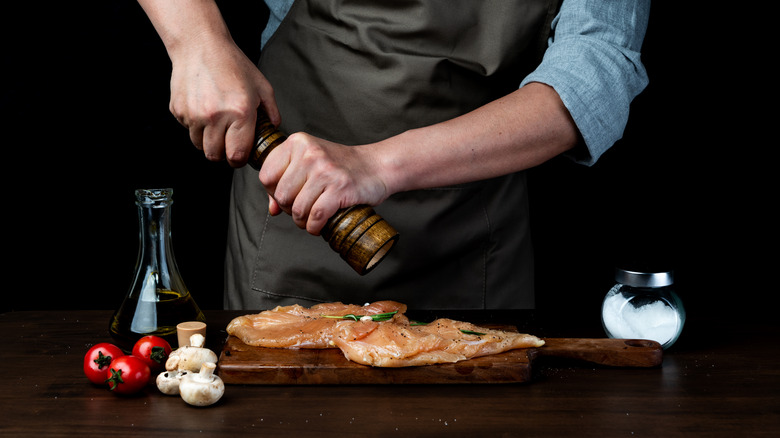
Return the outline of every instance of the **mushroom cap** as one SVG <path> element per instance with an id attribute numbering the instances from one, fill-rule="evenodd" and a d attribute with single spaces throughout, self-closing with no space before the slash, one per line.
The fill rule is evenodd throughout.
<path id="1" fill-rule="evenodd" d="M 223 382 L 219 377 L 212 374 L 216 365 L 210 362 L 204 363 L 199 373 L 189 373 L 183 376 L 179 384 L 179 392 L 183 400 L 187 403 L 194 406 L 208 406 L 214 404 L 221 398 L 224 393 L 225 387 Z"/>
<path id="2" fill-rule="evenodd" d="M 216 354 L 211 350 L 201 347 L 185 346 L 177 349 L 171 352 L 165 364 L 165 368 L 170 371 L 174 370 L 179 371 L 189 371 L 195 373 L 199 371 L 204 363 L 211 362 L 217 362 L 218 358 Z"/>
<path id="3" fill-rule="evenodd" d="M 179 387 L 181 378 L 188 373 L 186 372 L 180 373 L 177 371 L 163 371 L 156 377 L 156 385 L 161 392 L 167 395 L 175 395 L 179 394 Z"/>

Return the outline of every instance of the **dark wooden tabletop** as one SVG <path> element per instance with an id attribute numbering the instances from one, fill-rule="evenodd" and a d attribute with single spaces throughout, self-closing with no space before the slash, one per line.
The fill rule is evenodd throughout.
<path id="1" fill-rule="evenodd" d="M 535 363 L 533 380 L 524 384 L 370 385 L 291 386 L 229 385 L 219 403 L 206 408 L 189 407 L 179 397 L 162 395 L 153 386 L 138 396 L 120 397 L 89 383 L 82 373 L 83 356 L 94 343 L 111 341 L 106 332 L 110 311 L 27 311 L 0 314 L 0 330 L 3 334 L 0 393 L 0 436 L 137 436 L 321 436 L 482 436 L 637 436 L 688 436 L 725 437 L 780 436 L 780 352 L 777 325 L 713 325 L 717 330 L 687 327 L 677 344 L 665 352 L 661 368 L 607 368 L 581 363 L 556 361 Z M 545 317 L 522 315 L 522 330 L 543 335 L 587 337 L 594 333 L 579 333 Z M 248 312 L 208 311 L 210 348 L 217 348 L 225 338 L 224 328 L 231 317 Z"/>

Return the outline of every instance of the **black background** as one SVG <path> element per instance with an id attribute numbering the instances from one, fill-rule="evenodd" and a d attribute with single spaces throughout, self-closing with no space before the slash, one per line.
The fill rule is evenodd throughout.
<path id="1" fill-rule="evenodd" d="M 207 309 L 220 308 L 230 171 L 226 164 L 208 162 L 189 142 L 188 134 L 168 112 L 170 63 L 159 39 L 140 7 L 131 0 L 42 4 L 31 2 L 7 10 L 3 17 L 4 73 L 2 98 L 4 190 L 3 211 L 7 254 L 1 311 L 36 309 L 105 309 L 117 307 L 129 287 L 138 249 L 136 209 L 133 194 L 135 188 L 174 187 L 173 242 L 180 271 L 199 305 Z M 635 101 L 624 138 L 590 169 L 558 158 L 530 172 L 532 224 L 537 255 L 537 307 L 570 315 L 598 314 L 599 303 L 611 284 L 614 264 L 636 258 L 667 265 L 676 271 L 677 288 L 691 316 L 718 314 L 730 319 L 774 315 L 767 301 L 774 296 L 776 195 L 773 171 L 777 141 L 763 134 L 776 110 L 765 110 L 759 102 L 770 100 L 770 71 L 757 46 L 763 41 L 760 13 L 654 2 L 643 57 L 652 83 Z M 261 2 L 220 1 L 237 43 L 256 60 L 265 10 Z"/>

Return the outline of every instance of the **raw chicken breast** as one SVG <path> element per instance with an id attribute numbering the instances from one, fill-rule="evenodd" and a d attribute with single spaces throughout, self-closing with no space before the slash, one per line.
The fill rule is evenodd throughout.
<path id="1" fill-rule="evenodd" d="M 347 359 L 359 363 L 376 367 L 397 367 L 416 366 L 456 362 L 476 357 L 495 354 L 518 348 L 541 347 L 545 342 L 535 336 L 513 332 L 495 330 L 476 326 L 470 323 L 446 319 L 439 319 L 424 325 L 412 325 L 404 315 L 396 314 L 391 321 L 382 322 L 366 321 L 339 321 L 335 331 L 333 341 L 343 352 Z"/>
<path id="2" fill-rule="evenodd" d="M 341 319 L 325 318 L 325 316 L 364 315 L 373 315 L 393 312 L 404 313 L 407 305 L 392 301 L 379 301 L 364 306 L 343 304 L 339 302 L 318 304 L 308 309 L 299 305 L 281 306 L 256 314 L 241 316 L 234 319 L 228 324 L 227 329 L 228 334 L 235 336 L 248 345 L 277 348 L 332 348 L 333 330 Z"/>

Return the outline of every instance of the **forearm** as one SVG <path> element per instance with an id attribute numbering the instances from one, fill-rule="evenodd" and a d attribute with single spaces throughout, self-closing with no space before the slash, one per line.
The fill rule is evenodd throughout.
<path id="1" fill-rule="evenodd" d="M 574 147 L 578 140 L 578 131 L 570 115 L 552 88 L 539 83 L 531 83 L 504 97 L 460 117 L 438 124 L 408 131 L 387 140 L 367 146 L 378 156 L 374 162 L 390 194 L 404 191 L 445 186 L 487 179 L 534 167 Z"/>
<path id="2" fill-rule="evenodd" d="M 143 9 L 160 37 L 172 61 L 176 60 L 177 54 L 188 47 L 196 45 L 223 43 L 232 40 L 228 29 L 216 4 L 213 0 L 137 0 Z"/>

